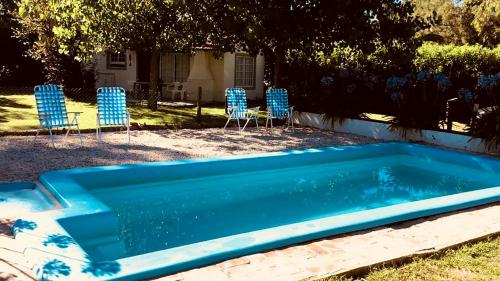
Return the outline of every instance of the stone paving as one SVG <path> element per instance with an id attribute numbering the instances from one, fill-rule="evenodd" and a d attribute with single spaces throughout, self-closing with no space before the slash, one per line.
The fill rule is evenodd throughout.
<path id="1" fill-rule="evenodd" d="M 452 213 L 404 222 L 360 232 L 336 236 L 266 252 L 238 258 L 201 268 L 187 271 L 156 279 L 161 280 L 288 280 L 315 279 L 334 274 L 340 274 L 353 271 L 362 272 L 373 266 L 407 259 L 412 256 L 426 254 L 489 235 L 500 233 L 500 203 Z M 0 170 L 0 181 L 33 180 L 42 172 L 46 170 L 87 166 L 104 165 L 198 157 L 202 157 L 292 149 L 332 145 L 339 145 L 374 142 L 374 140 L 357 136 L 309 129 L 300 129 L 294 134 L 282 133 L 275 135 L 251 132 L 240 134 L 229 132 L 225 134 L 215 128 L 208 130 L 183 130 L 168 132 L 133 132 L 133 140 L 130 148 L 123 144 L 124 137 L 119 134 L 106 135 L 106 143 L 98 145 L 90 134 L 84 136 L 84 147 L 80 148 L 73 139 L 58 145 L 62 148 L 53 151 L 45 141 L 35 147 L 26 137 L 10 137 L 0 138 L 0 163 L 10 163 Z M 9 226 L 12 222 L 12 218 L 2 218 L 0 213 L 0 280 L 33 280 L 31 272 L 23 263 L 22 248 L 10 235 Z"/>

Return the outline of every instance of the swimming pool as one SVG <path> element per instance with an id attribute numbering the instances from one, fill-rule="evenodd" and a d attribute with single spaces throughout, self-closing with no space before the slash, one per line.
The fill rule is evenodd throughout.
<path id="1" fill-rule="evenodd" d="M 39 273 L 52 278 L 105 279 L 136 279 L 171 273 L 243 255 L 318 238 L 493 202 L 500 200 L 500 162 L 496 159 L 405 143 L 385 143 L 356 146 L 333 147 L 211 159 L 204 159 L 55 171 L 43 174 L 39 179 L 65 207 L 31 219 L 38 226 L 32 229 L 17 231 L 21 239 L 28 235 L 40 237 L 39 242 L 31 245 L 29 254 Z"/>

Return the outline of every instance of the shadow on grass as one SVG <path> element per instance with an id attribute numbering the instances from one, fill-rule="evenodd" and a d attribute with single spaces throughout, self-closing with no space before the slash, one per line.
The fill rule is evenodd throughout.
<path id="1" fill-rule="evenodd" d="M 21 109 L 33 109 L 32 105 L 23 104 L 16 101 L 15 100 L 0 96 L 0 122 L 6 122 L 10 119 L 23 119 L 25 116 L 16 112 L 16 109 L 20 110 Z"/>

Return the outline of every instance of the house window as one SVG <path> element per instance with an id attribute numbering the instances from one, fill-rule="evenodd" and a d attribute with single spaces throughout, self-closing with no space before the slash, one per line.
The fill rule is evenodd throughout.
<path id="1" fill-rule="evenodd" d="M 254 56 L 250 56 L 246 54 L 235 54 L 235 87 L 250 88 L 250 89 L 255 88 L 255 79 L 256 59 Z"/>
<path id="2" fill-rule="evenodd" d="M 180 53 L 168 53 L 162 56 L 162 79 L 164 83 L 179 82 L 186 82 L 188 78 L 190 70 L 190 54 Z"/>
<path id="3" fill-rule="evenodd" d="M 108 52 L 107 55 L 107 62 L 108 68 L 113 69 L 126 69 L 126 54 L 123 52 Z"/>

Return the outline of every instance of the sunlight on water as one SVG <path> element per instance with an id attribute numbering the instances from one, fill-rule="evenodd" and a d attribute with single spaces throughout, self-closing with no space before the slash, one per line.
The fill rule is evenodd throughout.
<path id="1" fill-rule="evenodd" d="M 93 195 L 113 209 L 119 220 L 118 240 L 124 245 L 123 253 L 110 253 L 109 258 L 121 258 L 251 231 L 354 212 L 496 186 L 500 183 L 498 176 L 474 170 L 442 163 L 421 163 L 415 160 L 391 157 L 378 158 L 298 167 L 209 177 L 193 179 L 92 190 Z M 91 253 L 93 249 L 85 249 Z"/>

